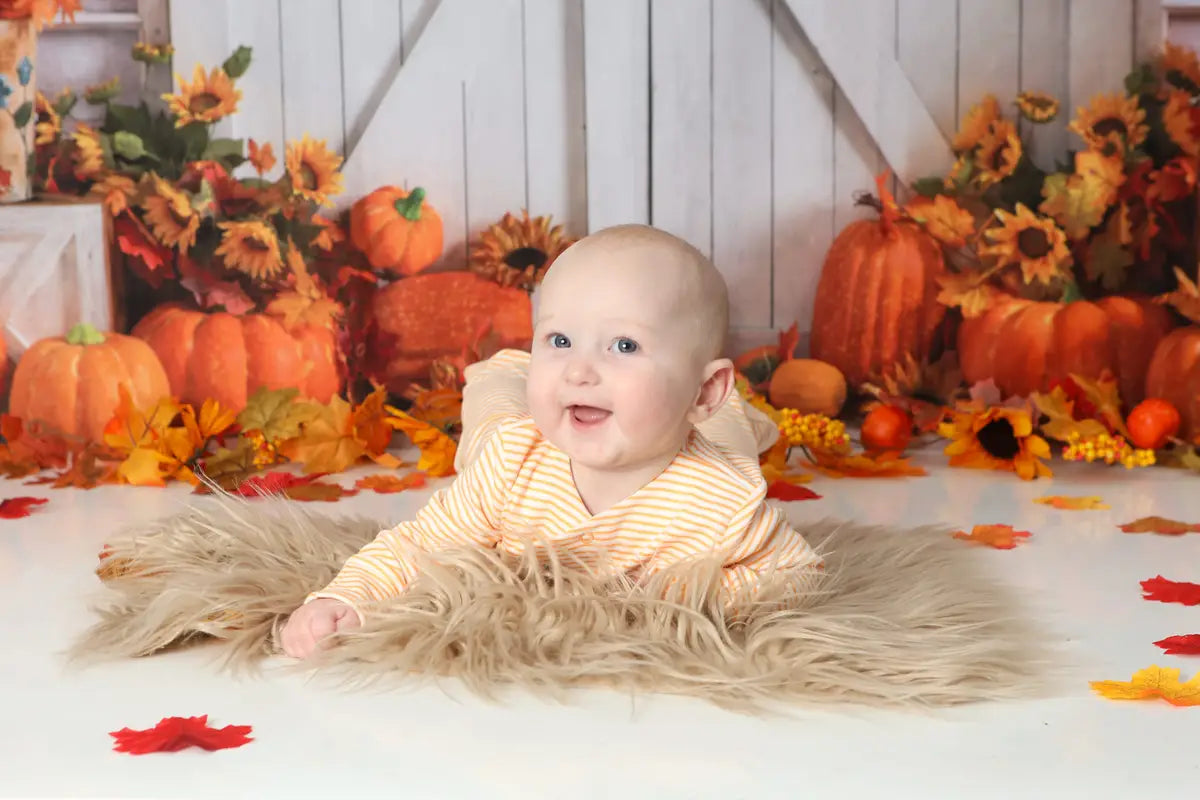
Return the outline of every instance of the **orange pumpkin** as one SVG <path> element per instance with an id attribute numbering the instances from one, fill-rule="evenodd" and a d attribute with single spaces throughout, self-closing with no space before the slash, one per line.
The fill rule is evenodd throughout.
<path id="1" fill-rule="evenodd" d="M 156 308 L 139 321 L 131 333 L 147 342 L 161 359 L 173 393 L 183 402 L 197 405 L 210 398 L 229 408 L 240 411 L 246 405 L 248 397 L 261 387 L 270 389 L 297 388 L 301 395 L 323 403 L 329 402 L 342 388 L 335 334 L 326 327 L 300 325 L 288 332 L 277 318 L 263 314 L 234 315 L 224 312 L 207 313 L 183 308 L 175 304 L 165 304 Z"/>
<path id="2" fill-rule="evenodd" d="M 372 349 L 385 362 L 378 367 L 391 392 L 399 394 L 413 381 L 427 382 L 430 367 L 435 359 L 461 356 L 490 324 L 499 347 L 529 348 L 532 337 L 531 303 L 528 293 L 518 288 L 506 287 L 468 271 L 450 271 L 423 274 L 391 283 L 376 294 L 373 306 L 379 340 Z"/>
<path id="3" fill-rule="evenodd" d="M 396 186 L 384 186 L 373 191 L 356 202 L 351 208 L 350 231 L 352 244 L 367 256 L 369 262 L 375 269 L 387 269 L 402 275 L 413 275 L 429 267 L 440 257 L 443 247 L 443 225 L 440 217 L 433 207 L 424 201 L 425 189 L 417 187 L 410 193 Z"/>
<path id="4" fill-rule="evenodd" d="M 116 411 L 120 400 L 119 386 L 126 388 L 135 407 L 147 408 L 171 392 L 164 368 L 154 351 L 140 339 L 116 333 L 101 333 L 91 326 L 81 323 L 73 327 L 66 336 L 42 339 L 29 348 L 20 359 L 14 372 L 9 404 L 10 413 L 27 421 L 39 420 L 65 433 L 99 441 L 105 427 Z"/>
<path id="5" fill-rule="evenodd" d="M 1073 373 L 1089 379 L 1097 378 L 1107 368 L 1117 379 L 1122 400 L 1129 408 L 1144 399 L 1146 370 L 1156 346 L 1173 327 L 1170 312 L 1161 305 L 1140 297 L 1109 296 L 1093 302 L 1081 300 L 1065 304 L 998 295 L 989 309 L 977 317 L 963 320 L 958 333 L 958 354 L 963 376 L 968 385 L 991 378 L 1004 395 L 1027 396 L 1035 391 L 1048 392 L 1053 383 Z"/>
<path id="6" fill-rule="evenodd" d="M 881 196 L 885 198 L 879 219 L 853 221 L 837 235 L 826 256 L 815 296 L 809 349 L 811 357 L 837 366 L 851 386 L 857 386 L 911 355 L 919 362 L 928 357 L 947 308 L 936 300 L 941 288 L 936 279 L 945 269 L 940 245 L 916 224 L 899 218 L 879 180 Z"/>
<path id="7" fill-rule="evenodd" d="M 1150 360 L 1146 376 L 1145 392 L 1147 396 L 1166 400 L 1176 408 L 1181 420 L 1179 436 L 1191 442 L 1200 436 L 1200 326 L 1188 326 L 1174 330 L 1159 343 Z"/>

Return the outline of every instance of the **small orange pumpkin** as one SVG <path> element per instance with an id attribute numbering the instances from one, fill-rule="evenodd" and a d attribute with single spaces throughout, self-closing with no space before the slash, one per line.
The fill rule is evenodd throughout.
<path id="1" fill-rule="evenodd" d="M 14 372 L 9 405 L 10 413 L 26 421 L 39 420 L 63 433 L 97 441 L 102 438 L 104 427 L 116 411 L 120 400 L 119 387 L 125 386 L 135 407 L 145 408 L 170 395 L 170 386 L 163 366 L 154 351 L 140 339 L 117 333 L 102 333 L 86 323 L 74 325 L 65 337 L 52 337 L 37 341 L 20 359 Z"/>
<path id="2" fill-rule="evenodd" d="M 881 404 L 872 409 L 866 416 L 861 426 L 860 435 L 864 448 L 869 451 L 904 451 L 911 442 L 913 421 L 907 412 L 897 406 Z"/>
<path id="3" fill-rule="evenodd" d="M 847 384 L 841 372 L 834 366 L 815 359 L 800 358 L 785 361 L 778 366 L 770 377 L 768 391 L 770 403 L 777 408 L 792 408 L 803 414 L 821 414 L 831 417 L 837 416 L 845 402 L 847 394 Z"/>
<path id="4" fill-rule="evenodd" d="M 226 312 L 208 313 L 184 308 L 176 304 L 164 304 L 152 310 L 134 327 L 132 334 L 146 341 L 161 360 L 173 392 L 182 402 L 198 405 L 210 398 L 237 412 L 245 407 L 249 396 L 262 386 L 268 389 L 297 388 L 301 395 L 323 403 L 329 402 L 341 389 L 340 359 L 333 331 L 321 326 L 301 325 L 288 332 L 277 318 L 263 314 L 234 315 Z"/>
<path id="5" fill-rule="evenodd" d="M 366 255 L 370 264 L 377 269 L 386 269 L 404 276 L 413 275 L 431 266 L 440 257 L 443 247 L 443 226 L 441 218 L 433 207 L 424 201 L 426 191 L 419 186 L 410 192 L 395 186 L 384 186 L 369 193 L 351 206 L 350 231 L 352 244 Z"/>
<path id="6" fill-rule="evenodd" d="M 1181 418 L 1180 437 L 1190 441 L 1200 436 L 1200 326 L 1179 327 L 1163 338 L 1153 353 L 1146 375 L 1146 396 L 1164 399 L 1176 408 Z"/>
<path id="7" fill-rule="evenodd" d="M 1130 439 L 1135 447 L 1156 450 L 1162 447 L 1177 433 L 1182 421 L 1179 411 L 1169 401 L 1152 397 L 1142 401 L 1130 411 L 1126 421 L 1126 426 L 1130 434 Z"/>

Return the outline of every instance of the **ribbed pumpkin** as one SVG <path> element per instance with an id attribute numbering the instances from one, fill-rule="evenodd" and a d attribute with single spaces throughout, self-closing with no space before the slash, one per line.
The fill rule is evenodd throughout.
<path id="1" fill-rule="evenodd" d="M 165 304 L 154 309 L 135 325 L 132 334 L 146 341 L 161 359 L 173 393 L 183 402 L 198 404 L 210 398 L 231 409 L 240 410 L 245 407 L 248 397 L 261 387 L 270 389 L 297 388 L 301 395 L 325 403 L 341 391 L 341 380 L 336 340 L 333 332 L 323 327 L 303 325 L 288 332 L 278 319 L 264 314 L 235 315 L 224 312 L 208 313 L 184 308 L 174 304 Z"/>
<path id="2" fill-rule="evenodd" d="M 1180 413 L 1181 423 L 1178 436 L 1192 442 L 1200 433 L 1200 326 L 1189 326 L 1175 329 L 1159 342 L 1150 361 L 1146 375 L 1145 396 L 1168 400 Z"/>
<path id="3" fill-rule="evenodd" d="M 836 367 L 818 360 L 801 358 L 788 360 L 778 365 L 770 378 L 768 391 L 770 403 L 777 408 L 792 408 L 803 414 L 822 414 L 832 417 L 839 414 L 847 395 L 847 387 L 844 377 Z"/>
<path id="4" fill-rule="evenodd" d="M 119 387 L 125 386 L 135 407 L 144 408 L 171 394 L 167 376 L 155 352 L 141 339 L 116 333 L 102 333 L 86 323 L 73 326 L 66 336 L 40 339 L 22 355 L 14 372 L 9 404 L 10 413 L 27 421 L 39 420 L 65 433 L 100 441 L 105 426 L 115 413 L 120 400 Z"/>
<path id="5" fill-rule="evenodd" d="M 1053 383 L 1075 373 L 1091 380 L 1108 368 L 1117 379 L 1122 400 L 1129 409 L 1144 398 L 1146 371 L 1156 347 L 1174 325 L 1169 310 L 1143 297 L 1108 296 L 1094 302 L 1081 300 L 1064 304 L 998 295 L 989 309 L 979 316 L 963 320 L 958 335 L 958 355 L 963 376 L 968 385 L 991 378 L 1005 395 L 1026 396 L 1035 391 L 1047 392 Z"/>
<path id="6" fill-rule="evenodd" d="M 440 257 L 443 247 L 443 224 L 435 209 L 425 201 L 425 189 L 418 187 L 409 192 L 395 186 L 385 186 L 376 189 L 357 201 L 351 208 L 350 231 L 352 243 L 367 256 L 369 262 L 375 269 L 386 269 L 401 275 L 413 275 L 429 267 Z"/>
<path id="7" fill-rule="evenodd" d="M 880 180 L 880 195 L 885 198 L 878 219 L 853 221 L 838 234 L 826 255 L 815 297 L 809 350 L 812 357 L 836 366 L 852 387 L 879 375 L 911 354 L 919 363 L 929 355 L 939 325 L 947 308 L 936 300 L 941 288 L 936 279 L 945 269 L 940 245 L 914 222 L 899 219 Z"/>
<path id="8" fill-rule="evenodd" d="M 385 360 L 377 369 L 393 393 L 401 393 L 412 381 L 427 382 L 431 363 L 438 358 L 460 356 L 490 322 L 499 347 L 528 349 L 532 338 L 531 302 L 528 293 L 517 288 L 503 286 L 465 270 L 421 274 L 394 282 L 376 293 L 373 309 L 378 331 L 372 350 Z"/>

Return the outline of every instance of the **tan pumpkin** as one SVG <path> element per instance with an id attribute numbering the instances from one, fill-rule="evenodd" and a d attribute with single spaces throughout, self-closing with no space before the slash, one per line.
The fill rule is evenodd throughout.
<path id="1" fill-rule="evenodd" d="M 853 387 L 878 376 L 894 364 L 903 363 L 910 355 L 920 363 L 929 356 L 947 308 L 936 300 L 941 288 L 936 279 L 946 271 L 940 245 L 915 223 L 900 219 L 885 201 L 879 218 L 858 220 L 847 225 L 834 240 L 825 259 L 815 295 L 809 351 L 812 357 L 836 366 Z M 881 196 L 891 199 L 881 188 Z"/>
<path id="2" fill-rule="evenodd" d="M 1179 413 L 1181 422 L 1178 435 L 1189 441 L 1194 441 L 1200 434 L 1200 326 L 1188 326 L 1175 329 L 1160 341 L 1150 360 L 1146 374 L 1145 397 L 1159 398 L 1170 402 Z"/>
<path id="3" fill-rule="evenodd" d="M 992 378 L 1004 395 L 1027 396 L 1035 391 L 1048 392 L 1054 382 L 1065 379 L 1071 372 L 1092 380 L 1108 369 L 1116 377 L 1122 400 L 1129 409 L 1145 398 L 1146 371 L 1156 346 L 1174 326 L 1170 312 L 1163 306 L 1143 297 L 1108 296 L 1094 302 L 1083 300 L 1067 303 L 1036 301 L 1000 294 L 985 313 L 963 321 L 958 334 L 958 354 L 963 377 L 969 385 Z"/>
<path id="4" fill-rule="evenodd" d="M 832 417 L 839 414 L 847 396 L 847 383 L 841 372 L 833 365 L 814 359 L 791 359 L 780 364 L 771 376 L 768 393 L 771 404 L 777 408 L 792 408 L 804 414 L 816 413 Z"/>
<path id="5" fill-rule="evenodd" d="M 8 412 L 26 421 L 40 421 L 64 433 L 98 441 L 102 439 L 104 427 L 117 410 L 120 400 L 119 387 L 125 386 L 135 407 L 146 408 L 170 394 L 170 386 L 162 364 L 153 350 L 140 339 L 116 333 L 102 333 L 86 323 L 73 326 L 66 336 L 40 339 L 21 356 L 14 372 Z"/>
<path id="6" fill-rule="evenodd" d="M 325 404 L 340 392 L 342 384 L 339 353 L 334 333 L 326 327 L 302 325 L 288 331 L 277 318 L 263 314 L 234 315 L 224 312 L 208 313 L 184 308 L 174 304 L 165 304 L 156 308 L 139 321 L 131 333 L 146 341 L 161 359 L 173 392 L 184 403 L 199 404 L 210 398 L 229 408 L 240 411 L 257 389 L 297 388 L 302 395 Z"/>

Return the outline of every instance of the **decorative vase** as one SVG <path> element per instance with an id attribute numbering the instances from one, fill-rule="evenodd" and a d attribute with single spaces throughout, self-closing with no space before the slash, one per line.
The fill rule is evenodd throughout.
<path id="1" fill-rule="evenodd" d="M 37 35 L 31 18 L 17 19 L 0 19 L 0 202 L 8 203 L 30 200 L 32 193 L 36 118 L 34 69 L 36 62 Z"/>

